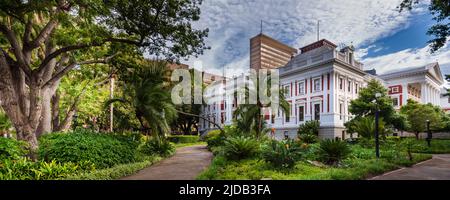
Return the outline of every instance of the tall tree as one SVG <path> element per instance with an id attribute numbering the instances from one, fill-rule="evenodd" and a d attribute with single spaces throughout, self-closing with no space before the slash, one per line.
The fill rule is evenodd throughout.
<path id="1" fill-rule="evenodd" d="M 271 80 L 269 75 L 264 80 L 260 81 L 260 77 L 259 77 L 251 83 L 246 85 L 244 88 L 244 92 L 246 95 L 247 101 L 248 103 L 248 98 L 252 96 L 257 98 L 255 104 L 242 104 L 237 107 L 233 114 L 234 116 L 237 129 L 246 134 L 251 134 L 252 130 L 256 137 L 260 137 L 265 129 L 264 109 L 270 109 L 272 103 L 267 104 L 263 104 L 258 93 L 260 91 L 259 88 L 262 87 L 259 83 L 267 83 L 268 87 L 268 95 L 275 92 L 279 93 L 279 109 L 285 113 L 289 118 L 291 108 L 289 103 L 285 98 L 283 89 L 279 89 L 270 91 Z M 256 87 L 250 87 L 247 85 L 252 85 Z"/>
<path id="2" fill-rule="evenodd" d="M 431 0 L 430 4 L 428 8 L 430 12 L 433 16 L 433 20 L 437 23 L 428 29 L 427 34 L 433 36 L 434 38 L 427 42 L 431 44 L 431 49 L 430 49 L 432 53 L 443 47 L 447 43 L 447 39 L 450 35 L 450 0 Z M 417 0 L 403 0 L 399 6 L 401 13 L 405 9 L 410 10 L 421 1 Z"/>
<path id="3" fill-rule="evenodd" d="M 121 102 L 129 105 L 139 123 L 140 123 L 142 131 L 150 132 L 155 138 L 168 134 L 170 130 L 169 124 L 176 118 L 177 112 L 174 105 L 171 101 L 168 82 L 164 81 L 166 73 L 166 62 L 147 62 L 147 65 L 133 70 L 133 71 L 122 77 L 123 82 L 122 87 L 123 97 L 109 100 L 106 105 L 116 102 Z"/>
<path id="4" fill-rule="evenodd" d="M 386 122 L 389 122 L 392 117 L 394 116 L 395 112 L 392 101 L 387 92 L 387 90 L 378 80 L 373 79 L 368 82 L 367 86 L 359 91 L 358 97 L 350 102 L 349 111 L 354 115 L 361 117 L 370 116 L 374 116 L 378 108 L 380 116 L 384 118 Z M 381 96 L 377 98 L 376 95 L 378 92 Z"/>
<path id="5" fill-rule="evenodd" d="M 101 0 L 30 0 L 26 1 L 8 0 L 3 0 L 0 5 L 0 100 L 5 111 L 16 129 L 18 139 L 24 140 L 29 143 L 32 150 L 36 150 L 38 146 L 37 135 L 51 131 L 51 99 L 54 95 L 58 87 L 62 77 L 75 68 L 98 63 L 107 63 L 121 48 L 115 48 L 117 43 L 135 46 L 150 55 L 160 56 L 170 60 L 191 55 L 200 55 L 206 47 L 203 41 L 207 34 L 208 30 L 194 30 L 190 22 L 199 20 L 201 0 Z"/>
<path id="6" fill-rule="evenodd" d="M 407 104 L 400 109 L 402 113 L 407 116 L 407 119 L 410 125 L 408 129 L 415 134 L 417 140 L 419 137 L 419 133 L 423 132 L 427 130 L 427 120 L 431 121 L 430 122 L 430 129 L 434 130 L 438 130 L 442 129 L 443 124 L 442 123 L 442 118 L 444 115 L 443 111 L 438 107 L 431 104 L 420 104 L 414 101 L 409 99 Z"/>

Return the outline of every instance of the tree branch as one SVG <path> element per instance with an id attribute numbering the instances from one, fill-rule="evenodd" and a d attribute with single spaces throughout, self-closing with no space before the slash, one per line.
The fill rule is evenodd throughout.
<path id="1" fill-rule="evenodd" d="M 99 63 L 103 63 L 105 64 L 110 61 L 109 60 L 113 58 L 116 54 L 112 54 L 114 55 L 107 57 L 103 59 L 97 60 L 91 60 L 79 62 L 74 62 L 70 64 L 64 68 L 57 72 L 55 74 L 52 78 L 45 83 L 43 87 L 48 87 L 52 85 L 55 82 L 60 79 L 76 66 L 83 65 L 94 64 Z"/>
<path id="2" fill-rule="evenodd" d="M 51 19 L 41 31 L 37 37 L 26 46 L 27 49 L 30 50 L 34 49 L 38 47 L 43 43 L 48 40 L 49 37 L 55 28 L 58 24 L 58 19 L 57 21 L 54 17 L 53 19 Z"/>
<path id="3" fill-rule="evenodd" d="M 6 25 L 2 24 L 0 24 L 0 32 L 1 32 L 5 35 L 8 40 L 10 44 L 13 49 L 14 54 L 16 57 L 18 64 L 18 65 L 25 73 L 29 78 L 31 75 L 31 69 L 25 62 L 24 55 L 23 57 L 22 49 L 15 35 Z"/>

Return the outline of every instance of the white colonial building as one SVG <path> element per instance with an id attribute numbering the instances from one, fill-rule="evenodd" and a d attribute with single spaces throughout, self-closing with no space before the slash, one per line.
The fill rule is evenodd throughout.
<path id="1" fill-rule="evenodd" d="M 441 73 L 440 68 L 438 63 L 434 63 L 419 67 L 392 71 L 383 74 L 379 76 L 385 83 L 389 90 L 389 94 L 392 98 L 395 106 L 398 108 L 406 104 L 408 99 L 412 99 L 418 102 L 423 103 L 430 103 L 434 105 L 440 105 L 441 91 L 442 86 L 444 83 L 443 75 Z"/>
<path id="2" fill-rule="evenodd" d="M 269 109 L 263 113 L 268 127 L 276 129 L 276 138 L 282 138 L 286 135 L 296 137 L 298 126 L 310 120 L 320 120 L 319 138 L 345 138 L 349 137 L 343 124 L 353 117 L 349 112 L 349 105 L 351 100 L 357 98 L 359 90 L 367 85 L 369 79 L 376 79 L 382 82 L 389 90 L 389 94 L 393 99 L 394 105 L 397 109 L 406 104 L 408 98 L 423 103 L 431 103 L 439 106 L 442 101 L 441 88 L 444 82 L 438 63 L 434 63 L 421 67 L 390 72 L 378 75 L 373 71 L 363 71 L 363 64 L 355 60 L 353 47 L 345 47 L 338 50 L 336 45 L 325 39 L 300 48 L 301 52 L 293 57 L 285 66 L 279 68 L 280 80 L 280 86 L 286 90 L 285 96 L 290 104 L 290 117 L 279 111 L 273 114 Z M 236 97 L 230 94 L 223 94 L 224 98 L 206 106 L 202 109 L 202 115 L 214 122 L 223 125 L 228 125 L 232 123 L 233 113 L 237 106 Z M 199 128 L 202 133 L 214 128 L 213 124 L 204 120 L 200 120 Z M 222 90 L 226 81 L 243 81 L 243 78 L 231 78 L 215 83 L 218 90 Z"/>

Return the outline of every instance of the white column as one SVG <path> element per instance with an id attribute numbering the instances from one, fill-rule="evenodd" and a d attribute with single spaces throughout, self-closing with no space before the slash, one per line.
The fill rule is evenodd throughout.
<path id="1" fill-rule="evenodd" d="M 408 84 L 403 84 L 402 87 L 402 100 L 401 104 L 404 105 L 408 104 L 407 103 L 408 95 Z"/>
<path id="2" fill-rule="evenodd" d="M 422 103 L 426 103 L 427 99 L 427 93 L 426 89 L 427 91 L 427 86 L 426 82 L 423 82 L 421 85 L 421 99 Z"/>

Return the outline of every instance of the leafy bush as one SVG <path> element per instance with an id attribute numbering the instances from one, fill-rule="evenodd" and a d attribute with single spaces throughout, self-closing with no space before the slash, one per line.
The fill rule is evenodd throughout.
<path id="1" fill-rule="evenodd" d="M 173 136 L 168 136 L 167 138 L 170 142 L 177 143 L 194 143 L 199 141 L 199 136 L 193 135 L 171 135 Z"/>
<path id="2" fill-rule="evenodd" d="M 25 151 L 26 144 L 25 142 L 16 140 L 15 139 L 7 138 L 0 137 L 0 160 L 8 159 L 12 159 L 13 160 L 18 159 L 26 154 L 26 149 Z"/>
<path id="3" fill-rule="evenodd" d="M 300 159 L 303 151 L 301 147 L 297 143 L 292 140 L 279 141 L 273 140 L 266 145 L 264 147 L 262 151 L 262 157 L 265 161 L 278 168 L 292 168 L 295 166 L 295 162 Z"/>
<path id="4" fill-rule="evenodd" d="M 115 166 L 113 165 L 128 163 L 136 161 L 137 155 L 137 148 L 139 144 L 139 138 L 134 135 L 117 135 L 93 133 L 85 131 L 79 131 L 81 132 L 65 133 L 55 133 L 42 136 L 40 140 L 40 147 L 38 153 L 40 160 L 49 161 L 55 160 L 62 163 L 69 162 L 78 163 L 88 161 L 94 164 L 99 168 L 105 168 Z"/>
<path id="5" fill-rule="evenodd" d="M 346 128 L 347 128 L 349 133 L 357 133 L 359 137 L 366 138 L 373 138 L 375 134 L 375 130 L 376 126 L 375 125 L 375 121 L 374 117 L 370 116 L 371 117 L 358 117 L 353 119 L 345 124 Z M 379 120 L 379 135 L 382 136 L 386 135 L 390 132 L 385 128 L 385 123 L 383 119 L 381 117 Z"/>
<path id="6" fill-rule="evenodd" d="M 315 135 L 318 136 L 319 132 L 320 122 L 317 120 L 310 120 L 312 121 L 308 121 L 303 124 L 300 125 L 298 129 L 298 135 L 307 134 Z"/>
<path id="7" fill-rule="evenodd" d="M 209 132 L 208 133 L 204 139 L 207 143 L 208 148 L 210 148 L 220 146 L 224 144 L 225 137 L 221 134 L 220 130 L 213 130 Z"/>
<path id="8" fill-rule="evenodd" d="M 312 144 L 317 142 L 318 141 L 318 137 L 316 135 L 310 134 L 300 134 L 298 137 L 300 141 L 301 141 L 308 144 Z"/>
<path id="9" fill-rule="evenodd" d="M 227 159 L 232 160 L 240 160 L 246 158 L 251 157 L 255 155 L 259 152 L 259 143 L 256 139 L 249 137 L 242 136 L 238 136 L 236 137 L 231 137 L 226 139 L 224 143 L 223 150 L 224 155 Z"/>
<path id="10" fill-rule="evenodd" d="M 22 158 L 15 160 L 7 159 L 0 161 L 1 168 L 0 169 L 0 180 L 40 180 L 59 179 L 64 178 L 72 174 L 85 171 L 91 171 L 95 169 L 93 165 L 88 162 L 84 162 L 77 164 L 71 162 L 63 163 L 58 163 L 55 161 L 47 162 L 43 161 L 33 162 L 26 158 L 22 157 Z"/>
<path id="11" fill-rule="evenodd" d="M 175 151 L 175 147 L 166 139 L 150 139 L 140 147 L 140 152 L 145 154 L 146 155 L 159 155 L 164 157 L 172 155 Z"/>
<path id="12" fill-rule="evenodd" d="M 345 158 L 349 155 L 351 151 L 348 145 L 345 141 L 339 140 L 335 140 L 325 139 L 327 140 L 322 140 L 320 143 L 319 151 L 320 159 L 326 163 L 330 165 L 335 165 L 340 161 Z"/>

